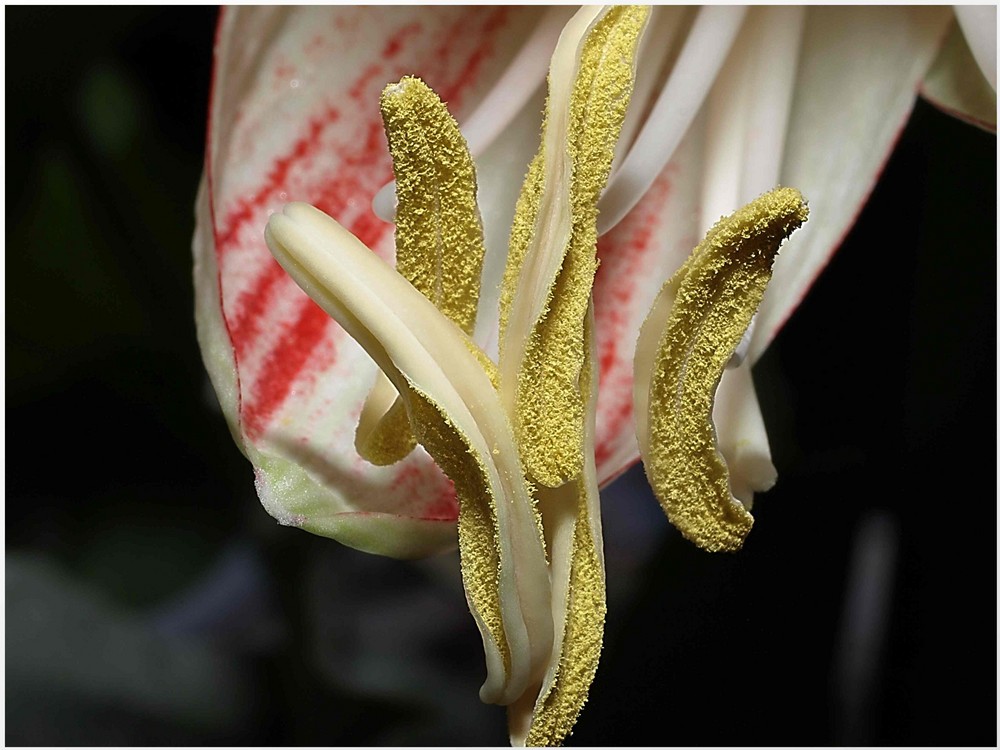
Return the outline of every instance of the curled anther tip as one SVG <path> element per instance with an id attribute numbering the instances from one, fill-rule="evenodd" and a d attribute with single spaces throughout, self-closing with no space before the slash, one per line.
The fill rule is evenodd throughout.
<path id="1" fill-rule="evenodd" d="M 729 467 L 719 450 L 712 417 L 719 377 L 739 350 L 770 279 L 773 261 L 782 242 L 808 218 L 808 207 L 800 192 L 793 188 L 775 188 L 716 223 L 677 274 L 664 286 L 641 332 L 636 361 L 636 410 L 640 420 L 637 427 L 640 449 L 652 487 L 668 517 L 685 537 L 707 551 L 738 551 L 753 524 L 753 518 L 731 492 Z"/>

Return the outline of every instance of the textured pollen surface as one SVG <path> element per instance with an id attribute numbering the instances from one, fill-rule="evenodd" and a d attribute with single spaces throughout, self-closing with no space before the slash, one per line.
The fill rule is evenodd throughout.
<path id="1" fill-rule="evenodd" d="M 420 78 L 406 77 L 382 90 L 380 106 L 396 179 L 397 210 L 395 236 L 396 270 L 470 336 L 475 326 L 484 249 L 482 228 L 476 200 L 476 173 L 469 151 L 455 121 L 437 95 Z M 372 425 L 366 415 L 360 422 L 356 443 L 359 454 L 371 462 L 383 466 L 403 459 L 416 445 L 405 410 L 399 401 Z M 384 379 L 379 379 L 375 388 L 392 388 Z"/>
<path id="2" fill-rule="evenodd" d="M 614 150 L 629 101 L 634 79 L 634 55 L 648 15 L 648 8 L 616 7 L 607 12 L 590 32 L 580 54 L 578 70 L 569 104 L 568 128 L 563 137 L 571 171 L 568 185 L 545 184 L 545 161 L 553 156 L 545 153 L 544 142 L 531 165 L 517 205 L 501 296 L 501 341 L 507 335 L 511 309 L 525 301 L 517 299 L 519 282 L 539 227 L 547 220 L 540 213 L 546 191 L 567 191 L 573 227 L 566 242 L 546 250 L 564 254 L 561 268 L 526 344 L 516 383 L 515 428 L 528 478 L 549 488 L 561 485 L 581 472 L 584 412 L 578 383 L 583 360 L 583 327 L 596 269 L 596 202 L 608 178 Z M 555 118 L 547 106 L 545 130 Z"/>
<path id="3" fill-rule="evenodd" d="M 418 78 L 405 77 L 397 83 L 388 85 L 383 92 L 380 104 L 396 179 L 396 269 L 443 313 L 471 336 L 475 325 L 484 250 L 482 228 L 476 200 L 476 173 L 466 144 L 455 121 L 437 95 Z"/>
<path id="4" fill-rule="evenodd" d="M 593 481 L 588 481 L 586 473 L 577 477 L 575 482 L 576 516 L 573 522 L 572 541 L 568 564 L 569 581 L 565 599 L 566 613 L 557 668 L 554 678 L 537 700 L 526 740 L 527 746 L 552 746 L 561 744 L 572 729 L 585 703 L 597 670 L 602 648 L 606 609 L 605 571 L 600 550 L 602 543 L 599 524 L 590 515 L 592 511 L 599 514 L 596 480 L 596 469 L 591 460 L 586 461 L 585 471 L 591 471 Z M 584 364 L 581 373 L 581 393 L 588 394 L 585 404 L 588 420 L 585 440 L 591 448 L 593 441 L 593 411 L 596 400 L 596 375 L 592 366 L 592 337 L 589 329 Z M 553 577 L 564 574 L 565 562 L 556 558 L 560 551 L 553 549 Z"/>
<path id="5" fill-rule="evenodd" d="M 718 451 L 711 417 L 716 388 L 725 366 L 760 303 L 771 274 L 772 265 L 781 243 L 808 218 L 808 209 L 799 191 L 789 188 L 774 189 L 717 223 L 663 290 L 665 294 L 677 291 L 666 327 L 660 336 L 649 393 L 649 437 L 642 456 L 651 485 L 672 524 L 687 538 L 707 551 L 735 551 L 741 547 L 754 518 L 731 496 L 727 465 Z"/>
<path id="6" fill-rule="evenodd" d="M 559 661 L 559 671 L 555 682 L 536 708 L 526 742 L 530 746 L 558 746 L 571 731 L 586 701 L 590 686 L 596 674 L 602 646 L 606 606 L 604 572 L 597 551 L 598 540 L 593 539 L 590 519 L 586 509 L 582 509 L 575 523 L 569 589 L 563 646 Z"/>
<path id="7" fill-rule="evenodd" d="M 454 483 L 459 504 L 458 534 L 463 582 L 469 606 L 484 635 L 484 642 L 488 637 L 499 653 L 505 674 L 510 674 L 511 654 L 503 626 L 499 587 L 500 557 L 495 506 L 496 501 L 486 477 L 486 468 L 471 447 L 465 437 L 439 408 L 422 395 L 414 392 L 410 405 L 419 442 Z"/>

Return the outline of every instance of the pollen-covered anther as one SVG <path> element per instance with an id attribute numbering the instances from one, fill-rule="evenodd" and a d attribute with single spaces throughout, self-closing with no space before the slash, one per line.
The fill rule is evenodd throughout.
<path id="1" fill-rule="evenodd" d="M 572 729 L 585 702 L 600 658 L 606 605 L 598 491 L 594 449 L 598 376 L 595 370 L 592 289 L 596 268 L 597 200 L 605 184 L 634 83 L 635 55 L 650 12 L 646 7 L 581 8 L 566 27 L 552 60 L 542 146 L 532 163 L 517 205 L 501 298 L 500 381 L 504 404 L 511 414 L 527 477 L 533 482 L 548 544 L 555 643 L 542 682 L 510 707 L 511 743 L 544 746 L 559 745 Z"/>
<path id="2" fill-rule="evenodd" d="M 634 66 L 638 42 L 649 16 L 649 8 L 622 6 L 609 11 L 586 30 L 586 41 L 577 51 L 561 44 L 553 57 L 542 144 L 530 167 L 516 207 L 500 301 L 500 373 L 505 406 L 511 411 L 528 477 L 546 487 L 558 487 L 582 472 L 584 407 L 579 385 L 583 359 L 584 323 L 596 271 L 597 202 L 609 176 L 614 150 L 634 85 Z M 586 22 L 578 16 L 566 29 Z"/>
<path id="3" fill-rule="evenodd" d="M 472 334 L 475 324 L 484 250 L 482 229 L 476 199 L 476 178 L 474 165 L 458 126 L 439 97 L 419 78 L 407 77 L 386 86 L 379 102 L 396 178 L 398 207 L 395 232 L 396 270 L 467 334 Z M 417 445 L 404 406 L 386 377 L 381 373 L 363 407 L 354 444 L 362 457 L 380 466 L 403 459 Z"/>
<path id="4" fill-rule="evenodd" d="M 718 381 L 762 299 L 780 244 L 808 218 L 808 209 L 799 191 L 780 187 L 764 195 L 714 225 L 683 267 L 665 284 L 641 330 L 637 347 L 635 394 L 639 446 L 650 482 L 668 517 L 686 538 L 708 551 L 735 551 L 741 547 L 754 518 L 731 494 L 728 468 L 719 450 L 711 417 Z"/>

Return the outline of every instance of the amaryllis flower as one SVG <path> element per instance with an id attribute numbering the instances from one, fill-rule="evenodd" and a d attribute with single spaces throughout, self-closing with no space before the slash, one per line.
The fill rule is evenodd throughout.
<path id="1" fill-rule="evenodd" d="M 687 438 L 648 415 L 689 369 L 670 360 L 669 341 L 638 330 L 648 313 L 684 342 L 681 317 L 704 296 L 684 288 L 717 272 L 709 247 L 733 248 L 781 213 L 766 271 L 779 241 L 805 218 L 796 192 L 714 230 L 693 260 L 660 292 L 714 221 L 779 183 L 793 185 L 809 198 L 811 218 L 774 264 L 774 278 L 748 331 L 724 325 L 731 360 L 715 394 L 716 371 L 698 369 L 716 425 L 704 424 L 725 460 L 720 492 L 750 506 L 754 493 L 769 488 L 776 478 L 749 370 L 819 273 L 865 200 L 925 78 L 942 104 L 982 123 L 987 92 L 972 65 L 989 41 L 950 38 L 931 78 L 926 77 L 954 20 L 950 10 L 938 8 L 657 8 L 637 50 L 632 99 L 604 191 L 596 191 L 599 268 L 591 296 L 564 295 L 593 313 L 580 344 L 584 363 L 568 381 L 577 385 L 584 454 L 561 447 L 566 434 L 547 423 L 548 402 L 521 412 L 502 386 L 495 394 L 488 357 L 499 358 L 499 383 L 549 377 L 548 350 L 533 343 L 532 324 L 555 296 L 514 285 L 502 283 L 513 216 L 513 247 L 539 242 L 513 208 L 539 139 L 546 70 L 570 9 L 438 8 L 227 9 L 220 23 L 204 182 L 199 197 L 195 244 L 198 330 L 205 362 L 236 440 L 252 463 L 260 501 L 279 522 L 327 536 L 363 550 L 407 558 L 453 547 L 460 536 L 467 593 L 488 653 L 484 699 L 510 705 L 515 740 L 560 741 L 582 704 L 600 648 L 570 635 L 590 614 L 603 620 L 603 576 L 596 491 L 643 455 L 668 514 L 689 537 L 713 550 L 738 547 L 751 518 L 739 504 L 721 505 L 727 533 L 703 535 L 684 506 L 691 487 L 715 471 L 694 461 L 686 472 L 657 468 L 660 443 L 686 448 Z M 474 159 L 485 250 L 472 307 L 443 322 L 441 301 L 374 259 L 395 261 L 394 226 L 376 216 L 393 213 L 386 187 L 393 175 L 378 104 L 384 86 L 417 75 L 455 116 Z M 531 487 L 577 486 L 568 517 L 590 529 L 587 550 L 563 546 L 549 524 L 532 516 Z M 560 65 L 552 59 L 545 138 L 564 138 L 552 108 L 556 90 L 574 87 L 574 64 Z M 586 679 L 554 670 L 578 646 Z M 495 519 L 488 543 L 468 528 L 475 511 Z M 563 38 L 580 60 L 587 36 L 571 22 Z M 459 500 L 480 488 L 483 508 L 463 507 L 458 535 Z M 561 689 L 573 705 L 552 721 L 547 696 L 562 701 Z M 505 359 L 506 331 L 519 326 L 526 336 Z M 289 207 L 268 229 L 273 258 L 262 234 L 269 217 L 290 202 L 312 205 Z M 538 387 L 562 411 L 562 389 Z M 330 248 L 344 252 L 344 278 L 338 276 Z M 527 184 L 549 185 L 564 179 L 555 173 Z M 600 588 L 583 615 L 573 607 Z M 572 209 L 583 186 L 565 188 Z M 530 453 L 538 432 L 552 442 Z M 711 311 L 727 310 L 723 294 L 711 303 Z"/>

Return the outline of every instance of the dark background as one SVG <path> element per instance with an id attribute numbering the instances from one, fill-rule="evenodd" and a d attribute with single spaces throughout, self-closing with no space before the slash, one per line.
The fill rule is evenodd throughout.
<path id="1" fill-rule="evenodd" d="M 6 741 L 11 744 L 503 744 L 503 713 L 474 699 L 484 670 L 478 636 L 462 600 L 453 556 L 412 564 L 374 558 L 272 523 L 254 496 L 250 467 L 235 448 L 212 397 L 195 342 L 190 261 L 194 195 L 201 171 L 215 9 L 54 9 L 6 8 L 6 546 Z M 919 104 L 867 208 L 828 270 L 755 370 L 781 480 L 757 502 L 755 529 L 739 556 L 701 554 L 669 528 L 635 470 L 605 493 L 610 610 L 602 665 L 571 744 L 996 744 L 996 139 Z"/>

